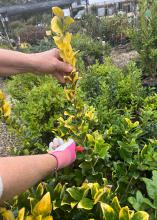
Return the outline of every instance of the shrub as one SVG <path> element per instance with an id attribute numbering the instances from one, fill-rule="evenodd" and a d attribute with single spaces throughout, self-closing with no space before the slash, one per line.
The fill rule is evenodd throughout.
<path id="1" fill-rule="evenodd" d="M 76 188 L 76 190 L 84 189 L 84 182 L 95 184 L 96 181 L 102 188 L 103 182 L 103 178 L 108 178 L 110 183 L 113 187 L 113 194 L 119 197 L 122 205 L 127 204 L 127 197 L 135 195 L 137 187 L 135 186 L 140 186 L 139 189 L 144 195 L 144 185 L 140 178 L 144 174 L 148 178 L 151 172 L 155 167 L 154 159 L 156 152 L 155 145 L 143 137 L 146 127 L 146 121 L 143 116 L 144 112 L 138 116 L 137 112 L 139 109 L 144 111 L 150 103 L 154 103 L 151 110 L 155 115 L 155 105 L 156 99 L 153 94 L 151 98 L 146 98 L 140 82 L 141 73 L 132 62 L 128 67 L 128 71 L 124 72 L 113 65 L 108 61 L 101 65 L 96 64 L 92 66 L 82 80 L 81 85 L 85 94 L 85 96 L 80 88 L 77 94 L 77 109 L 69 104 L 59 107 L 63 96 L 63 90 L 53 82 L 51 78 L 47 77 L 39 78 L 33 75 L 28 75 L 21 79 L 17 75 L 11 83 L 17 83 L 17 89 L 21 85 L 20 80 L 24 86 L 20 92 L 25 94 L 21 99 L 17 91 L 14 91 L 15 99 L 15 117 L 21 126 L 21 131 L 27 141 L 25 151 L 27 153 L 26 149 L 34 153 L 45 151 L 47 144 L 54 134 L 49 133 L 52 129 L 56 134 L 65 138 L 69 137 L 73 137 L 79 145 L 85 146 L 85 153 L 79 153 L 75 165 L 58 172 L 56 177 L 52 177 L 47 181 L 51 185 L 45 190 L 51 192 L 54 199 L 53 190 L 66 189 L 57 182 L 66 183 L 69 192 Z M 67 193 L 64 194 L 67 199 L 66 204 L 58 200 L 54 200 L 53 205 L 55 208 L 52 213 L 56 219 L 66 214 L 68 220 L 69 215 L 77 217 L 78 215 L 82 217 L 86 216 L 96 218 L 94 215 L 97 205 L 90 210 L 77 208 L 78 202 L 70 199 Z M 28 80 L 32 78 L 32 85 L 28 88 Z M 68 201 L 74 202 L 75 206 L 71 208 Z M 151 150 L 145 151 L 145 144 L 147 144 Z M 97 81 L 97 86 L 94 93 L 92 89 Z M 89 193 L 85 198 L 92 200 Z M 26 201 L 19 206 L 19 209 L 22 205 L 29 204 Z M 81 99 L 86 97 L 88 104 Z M 19 204 L 23 200 L 19 196 Z M 110 205 L 110 200 L 104 202 Z M 95 106 L 95 110 L 91 105 L 91 102 Z M 151 123 L 155 125 L 154 118 Z M 89 95 L 88 92 L 91 92 L 91 100 Z M 57 95 L 59 102 L 55 100 Z M 66 111 L 62 111 L 66 107 Z M 54 125 L 54 121 L 58 122 Z M 92 87 L 90 83 L 93 83 Z"/>
<path id="2" fill-rule="evenodd" d="M 128 17 L 123 15 L 116 15 L 112 17 L 108 17 L 108 16 L 100 18 L 94 15 L 90 15 L 92 14 L 84 16 L 81 20 L 80 20 L 74 23 L 71 28 L 73 33 L 79 33 L 84 34 L 95 40 L 102 40 L 107 42 L 111 45 L 114 46 L 121 43 L 121 38 L 123 35 L 123 41 L 127 42 L 128 39 L 126 33 L 125 34 L 126 28 L 130 27 L 131 24 L 128 21 Z M 125 30 L 124 28 L 125 26 Z"/>
<path id="3" fill-rule="evenodd" d="M 30 48 L 30 52 L 36 53 L 46 51 L 51 49 L 55 47 L 55 45 L 53 45 L 51 37 L 49 40 L 49 38 L 45 38 L 39 41 L 34 45 L 33 44 Z"/>
<path id="4" fill-rule="evenodd" d="M 156 13 L 157 7 L 157 2 L 154 0 L 150 2 L 148 1 L 141 1 L 139 5 L 140 5 L 140 9 L 139 20 L 137 28 L 133 27 L 129 32 L 129 35 L 135 48 L 138 52 L 140 55 L 141 66 L 145 77 L 150 76 L 156 76 L 157 72 L 157 63 L 156 65 L 157 57 L 157 45 L 156 36 L 157 32 L 156 28 L 157 22 L 157 17 Z"/>
<path id="5" fill-rule="evenodd" d="M 30 44 L 36 44 L 38 41 L 43 39 L 45 35 L 46 31 L 45 28 L 41 27 L 36 27 L 31 25 L 27 25 L 29 26 L 26 26 L 26 28 L 21 29 L 19 35 L 21 38 L 21 42 L 26 42 Z"/>
<path id="6" fill-rule="evenodd" d="M 73 24 L 71 28 L 73 33 L 81 32 L 79 33 L 85 34 L 92 38 L 92 39 L 96 39 L 97 40 L 98 36 L 100 39 L 103 35 L 104 28 L 100 18 L 95 16 L 96 15 L 85 15 L 82 19 Z"/>
<path id="7" fill-rule="evenodd" d="M 65 220 L 74 219 L 82 219 L 86 220 L 91 219 L 104 219 L 109 220 L 113 219 L 116 220 L 129 219 L 136 220 L 140 219 L 147 220 L 149 219 L 149 215 L 143 211 L 139 211 L 135 212 L 129 209 L 127 206 L 123 207 L 120 206 L 119 201 L 117 197 L 111 198 L 111 193 L 110 186 L 105 183 L 101 186 L 97 183 L 84 183 L 79 187 L 66 188 L 66 184 L 63 185 L 59 183 L 53 188 L 49 184 L 44 187 L 41 183 L 34 192 L 36 193 L 27 192 L 21 199 L 25 200 L 29 207 L 16 210 L 17 219 L 34 219 L 39 218 L 53 220 L 53 219 L 60 220 L 63 215 Z M 14 219 L 14 215 L 12 212 L 5 209 L 1 209 L 0 212 L 4 220 L 7 219 Z M 45 188 L 49 191 L 48 193 L 44 194 Z M 4 217 L 7 216 L 8 218 Z"/>
<path id="8" fill-rule="evenodd" d="M 85 63 L 85 65 L 90 65 L 95 63 L 97 59 L 100 63 L 102 63 L 104 59 L 104 57 L 109 55 L 111 51 L 109 44 L 101 45 L 103 44 L 99 41 L 95 41 L 91 38 L 85 35 L 76 34 L 73 40 L 72 44 L 75 49 L 81 51 L 81 55 Z"/>
<path id="9" fill-rule="evenodd" d="M 127 71 L 120 70 L 107 60 L 105 64 L 100 65 L 96 64 L 90 67 L 86 75 L 82 73 L 82 81 L 79 81 L 79 76 L 75 68 L 76 64 L 76 54 L 71 47 L 71 34 L 65 31 L 66 25 L 74 21 L 69 17 L 64 20 L 63 12 L 59 9 L 55 8 L 59 15 L 52 20 L 52 29 L 56 34 L 54 39 L 61 52 L 62 59 L 73 66 L 73 70 L 68 77 L 72 83 L 63 88 L 66 99 L 63 113 L 60 104 L 63 97 L 64 101 L 63 89 L 50 80 L 49 76 L 36 80 L 34 77 L 34 83 L 29 90 L 26 82 L 27 97 L 25 94 L 21 100 L 19 94 L 14 104 L 18 105 L 17 112 L 21 109 L 21 122 L 27 127 L 21 128 L 27 132 L 35 148 L 33 151 L 36 152 L 43 149 L 39 143 L 47 144 L 48 139 L 46 135 L 41 141 L 42 133 L 49 131 L 53 128 L 53 134 L 57 135 L 66 139 L 70 137 L 74 138 L 78 145 L 83 146 L 85 150 L 83 153 L 79 152 L 75 164 L 70 167 L 58 172 L 55 176 L 51 177 L 44 183 L 46 195 L 43 198 L 44 190 L 41 185 L 37 189 L 26 192 L 17 199 L 11 206 L 16 215 L 19 209 L 25 206 L 26 213 L 23 208 L 18 216 L 31 215 L 29 218 L 41 218 L 52 219 L 52 216 L 57 219 L 65 218 L 82 219 L 130 219 L 134 220 L 139 219 L 148 219 L 148 214 L 141 212 L 136 213 L 129 211 L 128 207 L 121 207 L 115 195 L 120 199 L 122 205 L 126 205 L 129 197 L 134 197 L 138 188 L 145 196 L 145 186 L 141 177 L 149 178 L 153 170 L 156 169 L 156 140 L 150 140 L 143 137 L 145 133 L 145 119 L 142 115 L 147 108 L 147 103 L 152 103 L 151 109 L 152 113 L 156 110 L 156 97 L 152 94 L 149 101 L 141 84 L 141 72 L 132 62 L 128 67 Z M 53 125 L 52 115 L 54 119 L 57 114 L 57 126 Z M 1 209 L 3 216 L 6 210 Z M 44 213 L 42 207 L 46 207 L 46 211 Z M 65 25 L 58 26 L 60 22 Z M 110 194 L 111 184 L 113 189 Z M 157 122 L 153 119 L 152 124 Z M 50 194 L 52 199 L 52 207 L 51 204 Z M 29 197 L 31 204 L 28 201 Z M 69 48 L 71 52 L 69 55 Z"/>
<path id="10" fill-rule="evenodd" d="M 100 123 L 102 130 L 108 123 L 108 121 L 116 120 L 117 115 L 122 115 L 126 108 L 132 110 L 130 111 L 136 112 L 142 103 L 141 102 L 145 94 L 144 90 L 141 83 L 141 71 L 136 67 L 134 63 L 130 63 L 126 72 L 114 66 L 108 58 L 105 63 L 101 65 L 97 64 L 93 65 L 87 72 L 87 73 L 83 75 L 83 78 L 81 82 L 81 87 L 84 93 L 85 99 L 88 100 L 89 104 L 94 106 L 98 112 L 99 123 Z M 111 113 L 114 112 L 114 114 Z"/>
<path id="11" fill-rule="evenodd" d="M 52 130 L 55 126 L 55 122 L 63 110 L 64 105 L 65 103 L 64 94 L 63 90 L 51 76 L 40 77 L 35 75 L 27 74 L 22 76 L 16 76 L 8 83 L 8 87 L 13 100 L 13 119 L 12 117 L 14 127 L 18 130 L 19 134 L 23 137 L 23 142 L 24 146 L 28 149 L 30 149 L 26 151 L 33 153 L 45 151 L 44 146 L 48 144 L 53 138 Z"/>

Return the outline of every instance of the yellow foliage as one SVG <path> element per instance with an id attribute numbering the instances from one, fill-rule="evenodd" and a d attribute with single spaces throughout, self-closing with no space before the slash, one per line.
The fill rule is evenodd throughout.
<path id="1" fill-rule="evenodd" d="M 75 56 L 76 54 L 73 50 L 71 44 L 72 34 L 68 32 L 64 31 L 74 22 L 74 19 L 69 16 L 65 17 L 63 12 L 62 9 L 58 8 L 59 7 L 55 7 L 51 9 L 56 16 L 54 16 L 51 22 L 51 30 L 57 35 L 55 36 L 54 37 L 54 41 L 56 45 L 59 49 L 61 58 L 67 63 L 74 67 L 75 69 L 76 64 L 76 60 Z"/>
<path id="2" fill-rule="evenodd" d="M 73 22 L 74 24 L 74 19 L 72 17 L 68 16 L 66 17 L 65 17 L 64 21 L 64 25 L 68 26 L 72 24 Z"/>
<path id="3" fill-rule="evenodd" d="M 65 17 L 64 16 L 64 13 L 62 9 L 58 7 L 54 7 L 53 6 L 52 11 L 54 14 L 55 15 L 61 18 Z"/>
<path id="4" fill-rule="evenodd" d="M 29 46 L 29 44 L 27 43 L 21 43 L 20 46 L 21 49 L 27 49 Z"/>
<path id="5" fill-rule="evenodd" d="M 34 217 L 31 215 L 27 216 L 26 215 L 25 220 L 34 220 Z"/>
<path id="6" fill-rule="evenodd" d="M 18 213 L 18 218 L 17 216 L 16 220 L 24 220 L 25 210 L 25 208 L 21 208 L 23 209 L 20 209 Z"/>
<path id="7" fill-rule="evenodd" d="M 5 117 L 6 118 L 10 116 L 11 112 L 11 108 L 9 102 L 5 100 L 5 95 L 0 89 L 0 117 Z"/>
<path id="8" fill-rule="evenodd" d="M 43 220 L 53 220 L 53 217 L 51 216 L 47 216 L 43 218 L 41 219 Z"/>
<path id="9" fill-rule="evenodd" d="M 9 117 L 11 113 L 11 109 L 8 101 L 4 101 L 4 103 L 2 107 L 4 117 Z"/>
<path id="10" fill-rule="evenodd" d="M 15 220 L 15 218 L 13 214 L 10 210 L 7 210 L 3 212 L 2 213 L 3 220 Z"/>
<path id="11" fill-rule="evenodd" d="M 0 90 L 0 100 L 4 100 L 5 98 L 5 97 L 4 93 Z"/>
<path id="12" fill-rule="evenodd" d="M 49 192 L 47 193 L 43 196 L 43 197 L 35 206 L 33 210 L 33 215 L 37 216 L 42 215 L 42 216 L 46 216 L 50 214 L 52 210 L 52 207 L 50 194 Z"/>
<path id="13" fill-rule="evenodd" d="M 51 22 L 51 30 L 57 34 L 62 34 L 63 32 L 62 27 L 62 23 L 60 18 L 56 16 L 54 17 L 53 18 Z"/>

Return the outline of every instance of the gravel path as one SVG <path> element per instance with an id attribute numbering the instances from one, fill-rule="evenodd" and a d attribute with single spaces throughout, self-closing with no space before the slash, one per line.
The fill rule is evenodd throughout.
<path id="1" fill-rule="evenodd" d="M 11 155 L 11 152 L 15 146 L 17 148 L 19 146 L 19 142 L 16 137 L 13 133 L 9 132 L 8 127 L 4 122 L 0 121 L 0 156 L 4 156 Z M 6 94 L 4 82 L 4 79 L 0 77 L 0 89 L 4 91 L 5 93 Z M 9 99 L 9 97 L 6 98 Z"/>
<path id="2" fill-rule="evenodd" d="M 111 58 L 114 64 L 121 68 L 125 67 L 131 60 L 136 60 L 134 59 L 138 58 L 139 55 L 138 54 L 135 50 L 127 51 L 127 47 L 123 46 L 122 47 L 114 48 L 111 53 Z"/>

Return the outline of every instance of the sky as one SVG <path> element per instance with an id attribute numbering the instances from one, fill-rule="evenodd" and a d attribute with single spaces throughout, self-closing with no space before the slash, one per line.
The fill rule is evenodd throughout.
<path id="1" fill-rule="evenodd" d="M 118 2 L 118 0 L 89 0 L 89 4 L 100 3 L 109 2 L 113 3 L 111 2 L 115 3 L 113 2 Z M 120 1 L 121 0 L 119 0 L 119 1 Z"/>
<path id="2" fill-rule="evenodd" d="M 90 5 L 91 4 L 96 3 L 104 3 L 106 1 L 102 0 L 89 0 Z"/>

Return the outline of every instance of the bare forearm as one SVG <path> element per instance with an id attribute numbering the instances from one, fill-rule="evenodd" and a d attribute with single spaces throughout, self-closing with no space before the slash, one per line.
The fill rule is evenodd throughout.
<path id="1" fill-rule="evenodd" d="M 52 156 L 48 154 L 47 154 L 42 155 L 28 156 L 12 157 L 0 158 L 0 176 L 1 176 L 4 188 L 3 195 L 0 201 L 4 201 L 9 199 L 16 195 L 17 195 L 24 191 L 35 184 L 39 181 L 46 177 L 48 175 L 57 167 L 57 163 L 55 157 Z"/>
<path id="2" fill-rule="evenodd" d="M 20 52 L 7 50 L 3 49 L 0 49 L 0 76 L 7 76 L 18 73 L 31 72 L 33 72 L 35 68 L 35 64 L 33 56 L 33 54 L 25 54 Z"/>
<path id="3" fill-rule="evenodd" d="M 60 58 L 59 50 L 55 49 L 39 53 L 29 54 L 27 54 L 15 51 L 0 49 L 0 76 L 9 76 L 18 73 L 25 73 L 29 72 L 39 74 L 50 74 L 56 77 L 61 83 L 65 83 L 65 79 L 64 76 L 70 73 L 73 69 L 70 65 L 66 63 L 61 61 Z"/>

